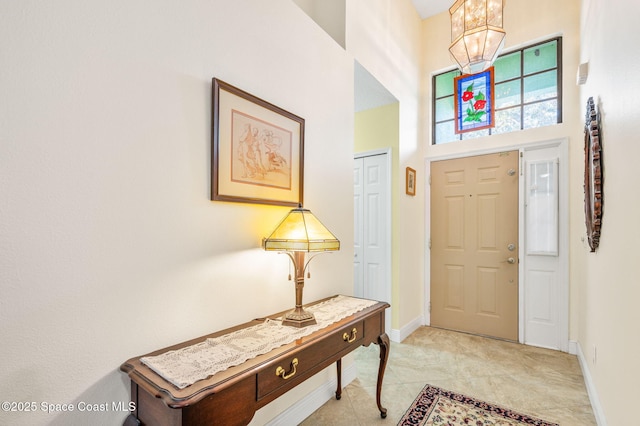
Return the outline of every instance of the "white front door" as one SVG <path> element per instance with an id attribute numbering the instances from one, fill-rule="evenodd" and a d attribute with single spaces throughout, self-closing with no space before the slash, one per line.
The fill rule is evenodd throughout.
<path id="1" fill-rule="evenodd" d="M 391 303 L 390 254 L 390 204 L 391 200 L 390 193 L 389 158 L 387 153 L 356 157 L 354 164 L 354 296 Z M 390 323 L 391 314 L 386 316 L 388 332 Z"/>

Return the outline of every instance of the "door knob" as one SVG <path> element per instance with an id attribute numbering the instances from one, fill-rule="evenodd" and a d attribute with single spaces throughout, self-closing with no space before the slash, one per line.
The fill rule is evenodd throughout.
<path id="1" fill-rule="evenodd" d="M 511 257 L 509 257 L 506 261 L 508 262 L 506 263 L 513 264 L 516 262 L 515 258 Z"/>

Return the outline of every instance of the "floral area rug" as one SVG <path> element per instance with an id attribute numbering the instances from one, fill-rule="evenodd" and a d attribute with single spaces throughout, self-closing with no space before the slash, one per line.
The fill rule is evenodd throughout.
<path id="1" fill-rule="evenodd" d="M 399 422 L 398 426 L 416 425 L 441 426 L 515 426 L 526 425 L 549 426 L 559 426 L 556 424 L 515 412 L 511 410 L 469 397 L 432 386 L 426 385 Z"/>

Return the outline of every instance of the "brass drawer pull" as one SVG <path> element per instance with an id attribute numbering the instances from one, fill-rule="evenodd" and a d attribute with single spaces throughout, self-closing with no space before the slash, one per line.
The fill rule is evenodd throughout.
<path id="1" fill-rule="evenodd" d="M 291 363 L 291 370 L 288 374 L 281 366 L 277 367 L 276 371 L 276 375 L 281 377 L 286 380 L 292 377 L 296 374 L 296 368 L 298 364 L 298 359 L 294 358 Z"/>
<path id="2" fill-rule="evenodd" d="M 351 343 L 356 340 L 357 329 L 354 327 L 352 330 L 351 334 L 351 338 L 348 333 L 345 332 L 343 335 L 343 340 L 346 342 Z"/>

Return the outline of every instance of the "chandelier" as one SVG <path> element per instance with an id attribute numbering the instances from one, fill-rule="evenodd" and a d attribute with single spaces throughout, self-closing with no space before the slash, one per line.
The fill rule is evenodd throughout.
<path id="1" fill-rule="evenodd" d="M 503 14 L 504 0 L 456 0 L 449 10 L 451 19 L 451 43 L 449 50 L 463 74 L 473 74 L 483 71 L 491 66 L 499 54 L 503 47 L 506 33 L 503 29 Z"/>

